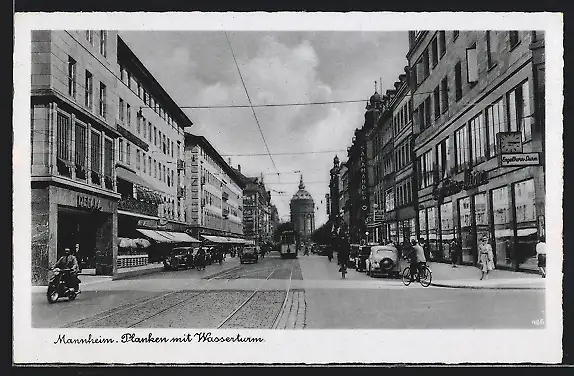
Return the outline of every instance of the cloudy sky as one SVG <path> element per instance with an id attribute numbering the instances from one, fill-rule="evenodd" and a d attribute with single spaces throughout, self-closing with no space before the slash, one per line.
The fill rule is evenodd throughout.
<path id="1" fill-rule="evenodd" d="M 407 32 L 260 32 L 243 31 L 227 33 L 253 105 L 363 100 L 357 103 L 254 108 L 259 124 L 275 163 L 276 169 L 269 155 L 249 156 L 245 154 L 266 154 L 267 150 L 251 108 L 183 109 L 194 123 L 192 133 L 204 135 L 226 160 L 230 157 L 233 168 L 240 164 L 242 172 L 248 176 L 263 176 L 266 185 L 272 194 L 272 201 L 277 207 L 282 220 L 288 220 L 290 198 L 298 188 L 300 170 L 307 189 L 315 199 L 316 228 L 326 221 L 325 195 L 328 191 L 329 170 L 336 153 L 343 162 L 355 128 L 363 125 L 366 100 L 374 93 L 374 81 L 382 78 L 383 90 L 390 89 L 404 69 L 408 44 Z M 206 106 L 249 105 L 248 100 L 224 32 L 220 31 L 121 31 L 120 35 L 176 102 L 179 106 Z M 329 150 L 338 150 L 338 152 L 314 153 Z"/>

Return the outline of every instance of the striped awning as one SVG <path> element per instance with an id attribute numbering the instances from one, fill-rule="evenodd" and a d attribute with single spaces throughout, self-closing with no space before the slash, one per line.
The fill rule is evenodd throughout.
<path id="1" fill-rule="evenodd" d="M 192 237 L 185 233 L 179 232 L 170 232 L 164 231 L 165 234 L 168 234 L 173 237 L 176 241 L 180 242 L 184 242 L 201 243 L 201 241 L 193 237 Z"/>
<path id="2" fill-rule="evenodd" d="M 150 238 L 158 242 L 165 243 L 172 243 L 177 242 L 172 236 L 161 234 L 164 232 L 160 231 L 145 229 L 137 229 L 137 231 Z"/>
<path id="3" fill-rule="evenodd" d="M 215 243 L 226 244 L 230 242 L 225 237 L 208 235 L 207 235 L 202 235 L 202 237 L 211 242 Z"/>

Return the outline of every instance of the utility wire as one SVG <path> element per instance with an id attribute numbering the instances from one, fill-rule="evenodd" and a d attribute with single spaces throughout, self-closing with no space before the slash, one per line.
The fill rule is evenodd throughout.
<path id="1" fill-rule="evenodd" d="M 293 155 L 314 154 L 326 153 L 339 152 L 345 152 L 348 150 L 344 150 L 340 149 L 342 150 L 327 150 L 321 151 L 299 152 L 295 152 L 287 153 L 289 152 L 279 153 L 258 153 L 236 154 L 222 154 L 220 155 L 224 157 L 237 156 L 257 156 L 278 155 Z M 279 172 L 275 173 L 273 174 L 279 174 Z"/>
<path id="2" fill-rule="evenodd" d="M 250 106 L 258 127 L 269 156 L 274 167 L 277 173 L 278 171 L 277 167 L 274 161 L 268 146 L 263 133 L 257 117 L 252 104 L 249 94 L 244 81 L 239 67 L 236 58 L 229 38 L 226 31 L 224 31 L 225 36 L 231 52 L 237 69 L 243 86 L 249 102 Z"/>

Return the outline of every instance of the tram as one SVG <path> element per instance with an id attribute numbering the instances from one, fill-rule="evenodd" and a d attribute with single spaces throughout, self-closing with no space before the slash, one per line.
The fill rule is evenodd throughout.
<path id="1" fill-rule="evenodd" d="M 284 230 L 280 235 L 280 255 L 282 259 L 289 258 L 297 258 L 298 254 L 299 246 L 300 246 L 296 232 L 291 230 Z"/>

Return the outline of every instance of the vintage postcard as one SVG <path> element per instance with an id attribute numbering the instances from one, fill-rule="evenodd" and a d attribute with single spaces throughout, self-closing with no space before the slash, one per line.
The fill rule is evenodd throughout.
<path id="1" fill-rule="evenodd" d="M 269 363 L 302 364 L 359 363 L 560 363 L 562 356 L 562 167 L 563 51 L 562 16 L 557 13 L 20 13 L 15 15 L 14 90 L 14 363 L 136 364 Z"/>

